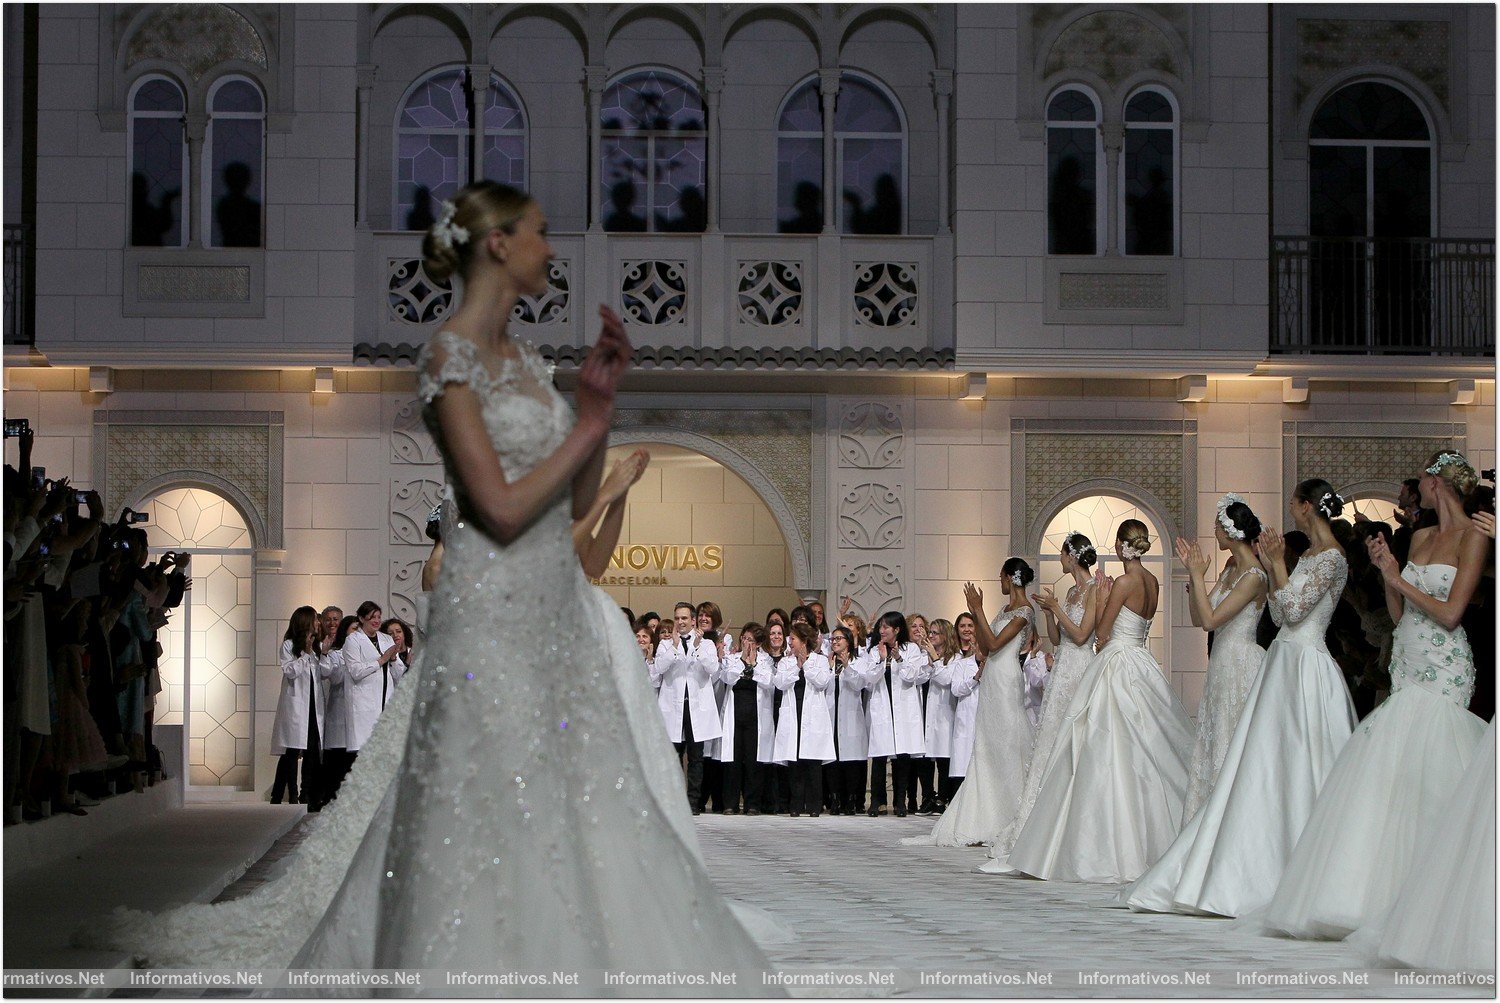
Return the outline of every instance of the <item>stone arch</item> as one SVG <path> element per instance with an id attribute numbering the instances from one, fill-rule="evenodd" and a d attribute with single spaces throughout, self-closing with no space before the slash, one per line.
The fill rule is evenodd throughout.
<path id="1" fill-rule="evenodd" d="M 1404 69 L 1389 65 L 1367 65 L 1348 68 L 1327 77 L 1311 90 L 1295 113 L 1295 137 L 1302 149 L 1302 156 L 1306 157 L 1306 146 L 1312 118 L 1324 102 L 1344 87 L 1361 82 L 1381 83 L 1396 88 L 1415 103 L 1426 121 L 1437 155 L 1441 157 L 1443 148 L 1453 141 L 1450 119 L 1443 104 L 1426 84 Z"/>
<path id="2" fill-rule="evenodd" d="M 725 18 L 723 26 L 723 45 L 726 46 L 738 31 L 754 21 L 763 19 L 778 20 L 793 26 L 802 32 L 813 45 L 818 65 L 822 66 L 825 53 L 825 41 L 817 23 L 797 6 L 763 3 L 751 3 L 735 9 Z"/>
<path id="3" fill-rule="evenodd" d="M 1123 498 L 1146 510 L 1164 534 L 1163 540 L 1153 540 L 1153 547 L 1163 548 L 1164 541 L 1178 538 L 1183 533 L 1169 514 L 1169 509 L 1155 493 L 1122 479 L 1107 477 L 1100 477 L 1077 482 L 1051 496 L 1039 508 L 1038 513 L 1027 529 L 1025 553 L 1040 553 L 1046 527 L 1064 507 L 1083 498 L 1101 495 L 1108 495 Z M 1095 547 L 1102 551 L 1112 548 L 1113 541 L 1095 541 Z"/>
<path id="4" fill-rule="evenodd" d="M 697 9 L 684 6 L 656 5 L 622 5 L 607 16 L 603 23 L 601 56 L 621 29 L 634 21 L 646 18 L 665 20 L 684 30 L 690 39 L 697 47 L 700 66 L 708 63 L 708 48 L 703 16 Z"/>
<path id="5" fill-rule="evenodd" d="M 1350 483 L 1335 485 L 1335 491 L 1346 499 L 1363 498 L 1376 498 L 1393 503 L 1398 500 L 1399 490 L 1399 485 L 1393 486 L 1390 482 L 1383 480 L 1359 480 Z"/>
<path id="6" fill-rule="evenodd" d="M 1117 99 L 1124 84 L 1133 87 L 1146 80 L 1173 81 L 1181 103 L 1185 91 L 1181 82 L 1191 77 L 1191 55 L 1185 42 L 1170 24 L 1143 7 L 1124 8 L 1090 5 L 1052 24 L 1036 46 L 1036 74 L 1044 83 L 1033 92 L 1041 99 L 1056 84 L 1072 75 L 1077 76 L 1079 67 L 1088 67 L 1088 78 L 1103 85 L 1101 93 L 1108 113 L 1121 103 Z M 1096 45 L 1089 35 L 1100 35 L 1127 50 L 1133 35 L 1137 51 L 1104 52 L 1109 58 L 1103 62 L 1093 53 L 1086 58 L 1068 58 L 1066 51 L 1070 45 Z M 1032 113 L 1041 118 L 1044 109 L 1036 108 Z"/>
<path id="7" fill-rule="evenodd" d="M 922 10 L 907 6 L 872 4 L 859 4 L 848 9 L 839 20 L 837 54 L 842 64 L 842 51 L 852 34 L 865 25 L 878 20 L 889 20 L 899 22 L 915 29 L 927 43 L 935 66 L 944 66 L 949 64 L 939 44 L 939 33 L 931 16 Z"/>
<path id="8" fill-rule="evenodd" d="M 500 6 L 485 25 L 482 37 L 489 42 L 509 23 L 524 17 L 540 17 L 551 21 L 562 27 L 579 45 L 585 64 L 595 55 L 590 46 L 589 34 L 582 10 L 575 4 L 518 3 Z"/>
<path id="9" fill-rule="evenodd" d="M 376 8 L 369 18 L 368 44 L 366 48 L 366 59 L 375 39 L 393 19 L 408 15 L 429 17 L 448 28 L 463 48 L 468 61 L 472 62 L 475 57 L 475 41 L 469 16 L 459 5 L 444 3 L 424 4 L 400 2 L 383 4 Z"/>
<path id="10" fill-rule="evenodd" d="M 687 430 L 657 425 L 641 425 L 611 430 L 610 441 L 611 446 L 659 443 L 676 446 L 703 454 L 725 466 L 742 478 L 769 508 L 783 536 L 792 560 L 795 585 L 798 590 L 810 588 L 812 583 L 808 542 L 802 535 L 791 507 L 778 489 L 754 462 L 737 451 L 711 438 Z"/>
<path id="11" fill-rule="evenodd" d="M 127 497 L 126 506 L 137 509 L 155 496 L 165 491 L 180 488 L 201 488 L 219 495 L 235 508 L 249 528 L 254 548 L 266 548 L 268 539 L 267 520 L 246 492 L 239 486 L 219 475 L 208 471 L 183 469 L 170 471 L 157 475 L 134 486 Z"/>

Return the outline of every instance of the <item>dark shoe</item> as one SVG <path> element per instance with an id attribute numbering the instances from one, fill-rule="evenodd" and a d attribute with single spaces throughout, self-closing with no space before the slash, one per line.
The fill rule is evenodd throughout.
<path id="1" fill-rule="evenodd" d="M 906 817 L 907 811 L 902 808 L 898 808 L 894 813 L 895 817 L 902 818 Z"/>
<path id="2" fill-rule="evenodd" d="M 920 814 L 926 814 L 928 815 L 935 814 L 940 810 L 935 802 L 929 799 L 923 803 L 916 811 Z"/>
<path id="3" fill-rule="evenodd" d="M 701 814 L 701 809 L 696 807 L 692 807 L 692 815 L 696 816 Z"/>
<path id="4" fill-rule="evenodd" d="M 795 818 L 800 817 L 800 813 L 796 811 L 791 811 L 789 814 L 790 817 Z"/>
<path id="5" fill-rule="evenodd" d="M 745 810 L 744 814 L 748 816 L 757 816 L 761 815 L 760 810 L 755 808 L 749 808 Z"/>
<path id="6" fill-rule="evenodd" d="M 879 807 L 872 806 L 867 813 L 869 817 L 877 817 L 880 815 L 880 811 Z"/>
<path id="7" fill-rule="evenodd" d="M 810 813 L 809 817 L 815 818 L 820 817 L 820 812 L 815 811 Z"/>

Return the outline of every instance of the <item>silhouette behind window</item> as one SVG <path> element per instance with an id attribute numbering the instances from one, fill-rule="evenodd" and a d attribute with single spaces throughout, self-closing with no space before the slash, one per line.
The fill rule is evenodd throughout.
<path id="1" fill-rule="evenodd" d="M 131 245 L 144 247 L 165 246 L 165 238 L 174 228 L 176 220 L 172 204 L 180 195 L 180 188 L 162 192 L 159 203 L 152 203 L 150 181 L 143 172 L 135 170 L 132 174 L 131 213 Z"/>
<path id="2" fill-rule="evenodd" d="M 633 209 L 637 196 L 635 185 L 629 180 L 618 182 L 611 187 L 610 194 L 611 210 L 604 220 L 605 230 L 620 232 L 642 232 L 646 230 L 646 221 L 643 215 L 637 214 Z"/>
<path id="3" fill-rule="evenodd" d="M 251 168 L 241 162 L 235 161 L 225 166 L 222 179 L 228 192 L 219 199 L 215 211 L 220 233 L 220 247 L 261 247 L 261 202 L 247 194 L 252 182 Z"/>
<path id="4" fill-rule="evenodd" d="M 1084 185 L 1083 168 L 1079 158 L 1069 155 L 1059 159 L 1051 180 L 1048 211 L 1049 237 L 1049 254 L 1095 254 L 1095 226 L 1093 193 Z"/>
<path id="5" fill-rule="evenodd" d="M 779 231 L 783 233 L 816 233 L 822 231 L 823 225 L 822 191 L 820 186 L 807 180 L 796 183 L 793 199 L 795 215 L 779 222 Z"/>
<path id="6" fill-rule="evenodd" d="M 413 192 L 412 205 L 406 217 L 406 229 L 413 231 L 427 231 L 436 221 L 431 208 L 432 197 L 430 188 L 425 185 L 417 185 Z"/>

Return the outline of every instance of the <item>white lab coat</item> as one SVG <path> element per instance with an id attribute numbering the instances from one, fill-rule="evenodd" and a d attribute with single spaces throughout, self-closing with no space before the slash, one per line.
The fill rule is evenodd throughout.
<path id="1" fill-rule="evenodd" d="M 350 715 L 346 727 L 346 750 L 356 753 L 367 740 L 386 704 L 393 697 L 396 684 L 404 670 L 399 658 L 394 658 L 383 667 L 379 665 L 379 658 L 395 645 L 394 639 L 378 631 L 373 640 L 362 631 L 351 631 L 346 638 L 342 651 L 346 687 L 350 690 L 349 697 Z"/>
<path id="2" fill-rule="evenodd" d="M 949 777 L 961 777 L 966 775 L 975 740 L 975 717 L 977 709 L 979 681 L 976 677 L 980 669 L 973 653 L 955 658 L 950 664 L 951 691 L 956 700 L 950 745 Z"/>
<path id="3" fill-rule="evenodd" d="M 884 663 L 878 656 L 876 646 L 869 647 L 863 667 L 870 691 L 868 709 L 869 757 L 877 757 L 903 754 L 926 756 L 923 714 L 919 686 L 930 678 L 931 670 L 927 657 L 915 643 L 907 642 L 891 661 L 890 686 L 888 690 Z"/>
<path id="4" fill-rule="evenodd" d="M 951 689 L 954 664 L 958 659 L 951 656 L 947 663 L 931 663 L 931 673 L 928 685 L 925 719 L 926 755 L 930 758 L 949 758 L 951 753 L 951 739 L 956 701 Z"/>
<path id="5" fill-rule="evenodd" d="M 774 760 L 779 763 L 792 763 L 798 760 L 819 760 L 826 763 L 834 760 L 832 723 L 826 691 L 832 686 L 833 675 L 827 659 L 817 653 L 810 653 L 801 669 L 805 681 L 804 698 L 799 707 L 795 690 L 799 670 L 795 656 L 788 653 L 777 665 L 775 684 L 784 693 L 775 735 Z"/>
<path id="6" fill-rule="evenodd" d="M 301 656 L 293 657 L 293 641 L 284 639 L 280 652 L 280 663 L 282 674 L 280 693 L 272 731 L 272 755 L 279 755 L 289 749 L 305 749 L 307 745 L 309 699 L 311 694 L 321 745 L 323 740 L 325 716 L 326 694 L 322 676 L 322 668 L 328 656 L 319 657 L 314 650 L 305 651 Z"/>
<path id="7" fill-rule="evenodd" d="M 716 706 L 721 720 L 725 709 L 728 689 L 716 669 L 714 676 L 713 687 Z M 704 741 L 704 757 L 720 761 L 726 758 L 721 752 L 723 735 L 718 738 Z M 729 653 L 731 645 L 731 638 L 727 632 L 720 635 L 716 647 L 718 662 L 721 666 Z M 732 759 L 732 745 L 729 745 L 727 758 Z"/>
<path id="8" fill-rule="evenodd" d="M 755 700 L 757 715 L 757 762 L 773 762 L 775 727 L 773 711 L 775 664 L 765 650 L 760 650 L 753 668 L 753 678 L 756 684 Z M 739 654 L 734 652 L 722 660 L 718 680 L 726 689 L 721 716 L 721 738 L 718 753 L 715 758 L 725 761 L 733 761 L 736 737 L 735 730 L 734 685 L 740 678 L 745 664 Z"/>
<path id="9" fill-rule="evenodd" d="M 853 652 L 849 663 L 842 672 L 835 674 L 835 683 L 827 690 L 830 715 L 834 715 L 834 724 L 837 740 L 836 746 L 838 759 L 842 762 L 862 761 L 868 758 L 869 735 L 867 714 L 862 702 L 862 694 L 870 685 L 862 662 L 865 657 L 864 652 Z M 836 709 L 834 697 L 835 689 L 838 694 Z"/>
<path id="10" fill-rule="evenodd" d="M 341 648 L 330 652 L 321 665 L 321 675 L 327 688 L 324 730 L 321 735 L 325 749 L 346 749 L 348 740 L 349 722 L 353 717 L 352 698 L 352 688 L 348 683 L 344 670 L 343 653 Z"/>
<path id="11" fill-rule="evenodd" d="M 713 679 L 718 667 L 715 642 L 700 638 L 696 648 L 684 652 L 682 640 L 675 635 L 659 643 L 655 660 L 650 669 L 653 683 L 659 685 L 658 702 L 669 739 L 675 744 L 683 741 L 683 706 L 686 699 L 694 742 L 704 742 L 721 737 L 721 724 L 718 706 L 714 696 Z"/>

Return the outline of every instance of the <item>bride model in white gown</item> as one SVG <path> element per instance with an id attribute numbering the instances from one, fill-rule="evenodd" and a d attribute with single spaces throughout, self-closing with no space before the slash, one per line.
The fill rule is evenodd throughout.
<path id="1" fill-rule="evenodd" d="M 986 657 L 981 673 L 974 727 L 974 744 L 965 779 L 930 834 L 901 840 L 906 845 L 970 846 L 991 843 L 1010 820 L 1019 806 L 1026 758 L 1030 754 L 1034 732 L 1024 706 L 1024 683 L 1020 653 L 1032 631 L 1032 609 L 1024 590 L 1035 574 L 1024 560 L 1012 557 L 1002 567 L 1002 586 L 1010 604 L 984 627 L 983 593 L 967 582 L 964 593 L 976 625 L 975 644 Z"/>
<path id="2" fill-rule="evenodd" d="M 1347 564 L 1328 523 L 1342 511 L 1342 501 L 1323 480 L 1299 483 L 1290 505 L 1293 520 L 1313 543 L 1289 577 L 1285 569 L 1283 537 L 1273 529 L 1264 529 L 1256 549 L 1270 580 L 1269 609 L 1281 629 L 1248 696 L 1216 782 L 1203 808 L 1192 818 L 1158 862 L 1121 894 L 1121 903 L 1140 911 L 1238 916 L 1264 905 L 1273 893 L 1325 779 L 1356 720 L 1341 670 L 1329 654 L 1323 637 L 1347 578 Z"/>
<path id="3" fill-rule="evenodd" d="M 1044 879 L 1116 883 L 1133 879 L 1167 846 L 1180 825 L 1187 782 L 1187 763 L 1193 740 L 1191 723 L 1160 667 L 1146 647 L 1151 620 L 1158 608 L 1159 582 L 1141 567 L 1139 559 L 1151 544 L 1146 527 L 1137 520 L 1125 520 L 1117 532 L 1116 552 L 1125 570 L 1108 588 L 1097 629 L 1103 645 L 1091 664 L 1064 727 L 1062 743 L 1052 757 L 1034 807 L 1007 860 L 1012 871 Z"/>
<path id="4" fill-rule="evenodd" d="M 1021 802 L 1018 811 L 990 848 L 989 858 L 977 868 L 986 873 L 1007 873 L 1008 857 L 1035 804 L 1048 765 L 1063 736 L 1063 723 L 1068 719 L 1072 703 L 1094 655 L 1093 648 L 1094 626 L 1097 616 L 1097 589 L 1089 571 L 1097 561 L 1096 549 L 1085 535 L 1072 532 L 1065 540 L 1059 557 L 1064 571 L 1075 579 L 1061 603 L 1050 590 L 1043 589 L 1035 600 L 1047 615 L 1047 630 L 1057 650 L 1043 697 L 1036 739 L 1026 766 Z"/>
<path id="5" fill-rule="evenodd" d="M 1189 574 L 1189 606 L 1194 624 L 1213 633 L 1213 645 L 1198 714 L 1198 735 L 1190 765 L 1190 781 L 1183 816 L 1190 821 L 1202 807 L 1215 784 L 1252 685 L 1262 669 L 1266 653 L 1256 642 L 1257 627 L 1266 601 L 1268 579 L 1252 548 L 1262 530 L 1258 519 L 1239 496 L 1231 493 L 1220 499 L 1214 534 L 1219 547 L 1232 555 L 1210 594 L 1203 585 L 1209 562 L 1197 545 L 1179 539 L 1176 553 Z"/>
<path id="6" fill-rule="evenodd" d="M 175 925 L 185 937 L 153 948 L 149 962 L 212 966 L 259 952 L 270 964 L 309 967 L 580 970 L 586 993 L 601 970 L 643 971 L 743 971 L 738 992 L 763 993 L 747 976 L 766 969 L 765 959 L 709 880 L 694 839 L 679 776 L 669 771 L 664 738 L 618 608 L 584 578 L 573 550 L 570 525 L 597 488 L 615 388 L 631 353 L 619 320 L 608 310 L 599 340 L 580 370 L 576 423 L 537 353 L 508 339 L 504 326 L 518 295 L 542 292 L 550 254 L 541 209 L 515 190 L 483 181 L 464 190 L 428 235 L 428 269 L 464 271 L 465 305 L 424 352 L 418 388 L 447 469 L 443 562 L 421 669 L 384 716 L 330 816 L 283 878 L 247 910 L 198 905 L 149 919 L 133 940 Z M 394 779 L 380 768 L 395 761 Z"/>
<path id="7" fill-rule="evenodd" d="M 1436 455 L 1419 480 L 1422 507 L 1438 512 L 1438 526 L 1419 530 L 1411 539 L 1410 562 L 1401 570 L 1381 536 L 1370 538 L 1371 559 L 1383 576 L 1387 605 L 1396 624 L 1390 667 L 1392 694 L 1357 728 L 1338 756 L 1262 921 L 1270 932 L 1297 937 L 1339 939 L 1386 914 L 1414 861 L 1432 851 L 1421 840 L 1437 823 L 1437 813 L 1451 796 L 1474 755 L 1485 722 L 1466 710 L 1476 680 L 1473 655 L 1460 622 L 1489 557 L 1490 542 L 1465 516 L 1462 498 L 1478 484 L 1478 474 L 1459 454 L 1446 452 Z"/>

